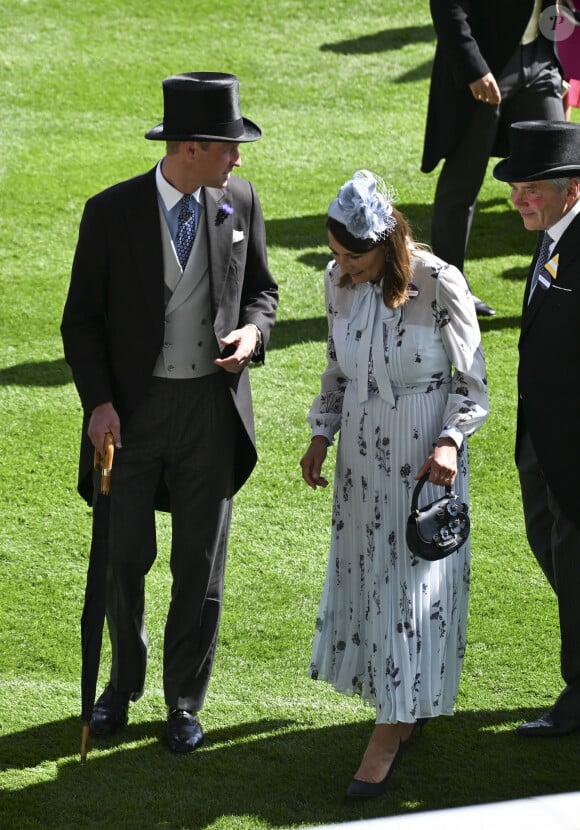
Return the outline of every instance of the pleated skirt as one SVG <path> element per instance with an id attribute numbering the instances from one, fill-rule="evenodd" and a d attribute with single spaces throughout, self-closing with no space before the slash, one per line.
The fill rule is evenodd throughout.
<path id="1" fill-rule="evenodd" d="M 330 683 L 340 693 L 359 696 L 376 709 L 376 723 L 413 722 L 419 718 L 453 714 L 465 651 L 470 571 L 469 541 L 459 552 L 432 564 L 413 555 L 406 545 L 405 532 L 416 472 L 429 455 L 441 431 L 448 389 L 398 395 L 395 408 L 376 396 L 359 405 L 354 383 L 346 388 L 335 475 L 330 550 L 325 582 L 318 614 L 310 666 L 310 677 Z M 468 478 L 467 447 L 459 454 L 459 472 L 453 489 L 468 502 Z M 442 488 L 427 484 L 421 493 L 421 505 L 443 494 Z"/>

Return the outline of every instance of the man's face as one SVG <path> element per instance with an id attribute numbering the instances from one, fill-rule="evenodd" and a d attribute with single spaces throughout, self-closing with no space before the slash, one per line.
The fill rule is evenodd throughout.
<path id="1" fill-rule="evenodd" d="M 209 142 L 195 142 L 195 175 L 200 184 L 209 187 L 222 188 L 227 184 L 231 173 L 234 167 L 241 167 L 241 162 L 238 143 L 213 141 Z"/>
<path id="2" fill-rule="evenodd" d="M 541 180 L 530 182 L 511 182 L 511 198 L 514 205 L 522 217 L 524 225 L 527 230 L 536 231 L 547 230 L 564 216 L 576 199 L 578 192 L 578 181 L 573 179 L 564 190 L 558 190 L 551 180 Z"/>

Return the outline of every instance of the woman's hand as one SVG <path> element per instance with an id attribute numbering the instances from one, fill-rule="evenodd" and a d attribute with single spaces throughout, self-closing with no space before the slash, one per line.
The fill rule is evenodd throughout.
<path id="1" fill-rule="evenodd" d="M 321 472 L 322 466 L 326 457 L 329 443 L 325 436 L 313 436 L 310 446 L 300 461 L 300 465 L 302 469 L 302 476 L 304 480 L 311 488 L 315 490 L 317 486 L 325 487 L 329 484 L 325 478 L 321 477 Z"/>
<path id="2" fill-rule="evenodd" d="M 451 438 L 440 438 L 433 452 L 427 459 L 417 473 L 414 479 L 419 480 L 430 469 L 428 481 L 441 486 L 451 486 L 455 479 L 457 472 L 457 447 Z"/>

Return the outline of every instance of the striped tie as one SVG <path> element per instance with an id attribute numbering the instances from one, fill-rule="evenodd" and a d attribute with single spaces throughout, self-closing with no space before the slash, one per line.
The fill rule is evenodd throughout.
<path id="1" fill-rule="evenodd" d="M 544 232 L 542 241 L 531 283 L 528 303 L 529 305 L 539 280 L 539 276 L 542 269 L 548 260 L 549 256 L 549 248 L 553 241 L 548 233 Z"/>

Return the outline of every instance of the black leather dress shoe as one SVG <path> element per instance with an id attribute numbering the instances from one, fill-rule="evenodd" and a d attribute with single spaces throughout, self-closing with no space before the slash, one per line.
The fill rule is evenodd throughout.
<path id="1" fill-rule="evenodd" d="M 130 693 L 117 692 L 112 685 L 108 684 L 104 691 L 95 703 L 90 721 L 89 730 L 90 735 L 96 737 L 105 737 L 114 734 L 125 726 L 128 721 L 128 709 L 130 697 Z"/>
<path id="2" fill-rule="evenodd" d="M 521 736 L 530 737 L 557 737 L 569 734 L 580 729 L 580 715 L 574 718 L 560 719 L 554 715 L 553 711 L 550 710 L 536 720 L 522 724 L 516 728 L 516 733 Z"/>
<path id="3" fill-rule="evenodd" d="M 394 772 L 400 761 L 403 753 L 403 742 L 400 741 L 398 749 L 384 778 L 379 782 L 374 783 L 355 778 L 351 780 L 346 793 L 348 797 L 357 798 L 371 798 L 379 796 L 385 793 L 388 782 Z"/>
<path id="4" fill-rule="evenodd" d="M 197 715 L 182 709 L 171 709 L 168 716 L 167 733 L 167 740 L 169 747 L 173 752 L 182 753 L 192 752 L 202 744 L 204 739 L 202 728 Z"/>
<path id="5" fill-rule="evenodd" d="M 477 316 L 488 317 L 496 316 L 495 315 L 497 311 L 479 298 L 474 295 L 473 299 L 475 306 Z"/>
<path id="6" fill-rule="evenodd" d="M 561 694 L 554 705 L 545 713 L 536 720 L 528 723 L 522 724 L 516 728 L 516 733 L 521 736 L 532 737 L 556 737 L 566 735 L 580 729 L 580 685 L 576 684 L 567 686 Z"/>

